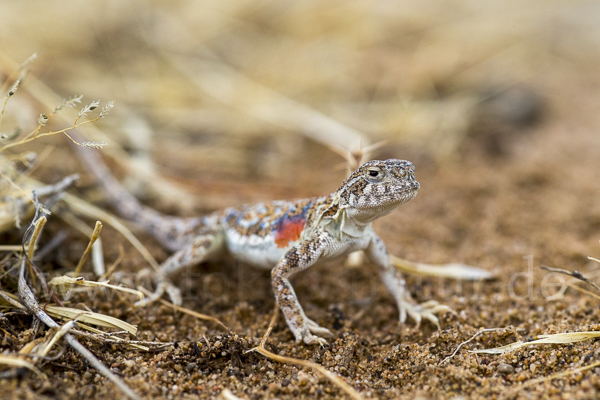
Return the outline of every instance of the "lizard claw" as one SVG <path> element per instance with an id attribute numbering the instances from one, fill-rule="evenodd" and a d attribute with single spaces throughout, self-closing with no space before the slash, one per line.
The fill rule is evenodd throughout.
<path id="1" fill-rule="evenodd" d="M 399 302 L 400 314 L 400 322 L 403 323 L 407 320 L 407 313 L 416 323 L 416 327 L 418 328 L 422 320 L 425 319 L 433 323 L 440 330 L 440 323 L 438 317 L 434 314 L 448 312 L 455 313 L 455 311 L 448 306 L 441 304 L 434 300 L 431 300 L 420 304 L 416 304 L 411 300 L 404 300 Z"/>
<path id="2" fill-rule="evenodd" d="M 307 319 L 308 328 L 312 333 L 320 335 L 332 337 L 333 335 L 328 329 L 320 326 L 315 322 L 309 318 L 305 318 Z"/>
<path id="3" fill-rule="evenodd" d="M 328 346 L 328 341 L 320 337 L 313 335 L 309 333 L 307 333 L 303 335 L 303 341 L 307 344 L 318 344 L 322 347 Z"/>

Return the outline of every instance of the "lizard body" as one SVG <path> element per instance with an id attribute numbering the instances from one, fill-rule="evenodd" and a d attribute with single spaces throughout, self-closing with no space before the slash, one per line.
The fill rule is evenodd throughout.
<path id="1" fill-rule="evenodd" d="M 272 285 L 276 300 L 284 315 L 287 323 L 298 342 L 326 344 L 319 335 L 332 335 L 328 330 L 319 326 L 307 317 L 297 299 L 289 280 L 292 275 L 324 260 L 340 257 L 356 250 L 365 250 L 367 257 L 378 267 L 381 278 L 398 304 L 401 323 L 406 320 L 407 313 L 419 323 L 423 317 L 438 325 L 438 319 L 433 313 L 449 309 L 431 301 L 427 307 L 418 305 L 411 298 L 401 274 L 391 265 L 385 245 L 372 229 L 371 222 L 387 214 L 416 196 L 420 186 L 414 176 L 414 165 L 408 161 L 394 159 L 367 162 L 347 177 L 337 191 L 324 197 L 258 204 L 238 210 L 230 208 L 201 217 L 185 218 L 166 216 L 141 204 L 119 184 L 96 153 L 80 149 L 85 166 L 98 178 L 113 205 L 122 216 L 133 221 L 174 253 L 161 264 L 160 272 L 156 275 L 157 287 L 155 293 L 139 303 L 146 304 L 155 300 L 167 291 L 174 303 L 181 304 L 180 291 L 166 278 L 181 269 L 219 256 L 225 251 L 237 259 L 260 268 L 271 269 Z"/>

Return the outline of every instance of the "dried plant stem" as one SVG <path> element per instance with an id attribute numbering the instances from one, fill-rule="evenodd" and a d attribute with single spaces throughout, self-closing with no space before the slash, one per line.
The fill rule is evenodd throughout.
<path id="1" fill-rule="evenodd" d="M 95 357 L 92 353 L 79 343 L 75 337 L 68 333 L 65 333 L 64 338 L 71 347 L 85 358 L 89 363 L 93 367 L 97 370 L 114 384 L 128 397 L 135 400 L 139 399 L 138 395 L 134 392 L 119 378 L 114 374 Z M 23 258 L 20 271 L 18 289 L 19 293 L 19 297 L 28 310 L 47 326 L 53 328 L 60 328 L 60 325 L 53 320 L 39 305 L 33 293 L 26 282 L 25 275 L 26 258 Z"/>
<path id="2" fill-rule="evenodd" d="M 75 325 L 75 321 L 69 321 L 59 328 L 52 337 L 40 350 L 37 355 L 44 357 L 46 356 L 55 343 L 71 330 Z"/>
<path id="3" fill-rule="evenodd" d="M 337 375 L 318 364 L 305 360 L 282 356 L 272 353 L 265 348 L 266 343 L 275 325 L 278 316 L 279 308 L 277 304 L 268 328 L 260 343 L 260 345 L 249 351 L 256 351 L 266 357 L 278 362 L 306 367 L 311 369 L 322 375 L 347 394 L 353 399 L 362 400 L 363 398 L 358 392 Z"/>
<path id="4" fill-rule="evenodd" d="M 74 271 L 73 276 L 78 276 L 88 256 L 91 251 L 94 244 L 99 237 L 102 229 L 102 224 L 100 221 L 96 221 L 95 227 L 93 231 L 88 244 L 84 252 L 81 257 L 77 266 Z"/>
<path id="5" fill-rule="evenodd" d="M 150 350 L 148 346 L 152 346 L 155 348 L 162 348 L 176 344 L 173 342 L 162 342 L 140 341 L 136 341 L 125 339 L 118 337 L 113 334 L 108 334 L 104 332 L 100 333 L 96 333 L 101 331 L 94 332 L 90 326 L 85 328 L 92 331 L 93 333 L 86 332 L 81 330 L 75 329 L 72 330 L 72 333 L 76 335 L 83 336 L 90 339 L 104 343 L 112 343 L 117 344 L 130 345 L 141 350 L 148 351 Z"/>
<path id="6" fill-rule="evenodd" d="M 82 220 L 73 213 L 65 209 L 60 212 L 58 216 L 77 230 L 81 232 L 84 236 L 91 237 L 93 234 L 93 230 Z M 101 276 L 105 274 L 104 260 L 102 251 L 103 247 L 101 238 L 99 236 L 91 248 L 92 256 L 92 262 L 95 275 Z"/>
<path id="7" fill-rule="evenodd" d="M 203 58 L 186 59 L 173 53 L 164 53 L 165 58 L 179 71 L 186 76 L 199 88 L 220 101 L 262 120 L 289 130 L 299 132 L 308 137 L 323 144 L 340 148 L 347 148 L 351 145 L 357 145 L 367 141 L 366 137 L 360 132 L 314 109 L 292 99 L 251 79 L 222 62 L 218 58 L 209 48 L 202 48 L 202 53 L 207 56 Z M 241 98 L 239 93 L 252 93 L 252 100 Z"/>
<path id="8" fill-rule="evenodd" d="M 20 245 L 0 245 L 0 251 L 4 251 L 11 252 L 13 251 L 18 252 L 22 251 L 22 246 Z M 27 250 L 28 249 L 28 245 L 24 248 Z"/>
<path id="9" fill-rule="evenodd" d="M 597 294 L 582 288 L 574 284 L 570 283 L 567 282 L 566 285 L 571 288 L 578 291 L 600 300 L 600 295 Z"/>
<path id="10" fill-rule="evenodd" d="M 5 146 L 0 147 L 0 153 L 1 153 L 10 148 L 22 145 L 43 137 L 55 135 L 63 133 L 74 143 L 79 146 L 83 145 L 76 141 L 69 135 L 68 135 L 67 131 L 75 129 L 83 125 L 91 123 L 98 121 L 102 117 L 97 117 L 92 119 L 79 122 L 74 124 L 70 127 L 54 131 L 39 133 L 40 127 L 30 133 L 23 138 L 15 142 L 4 145 Z"/>
<path id="11" fill-rule="evenodd" d="M 125 237 L 138 251 L 146 260 L 154 270 L 158 271 L 160 268 L 159 264 L 145 247 L 133 234 L 118 218 L 107 212 L 75 196 L 69 193 L 65 193 L 63 196 L 63 200 L 70 206 L 72 210 L 79 214 L 94 218 L 102 219 L 102 220 L 110 225 Z"/>
<path id="12" fill-rule="evenodd" d="M 483 269 L 458 263 L 440 264 L 438 265 L 412 262 L 401 258 L 390 255 L 390 259 L 393 266 L 398 270 L 412 275 L 440 277 L 452 279 L 473 280 L 480 280 L 493 279 L 494 275 L 490 272 Z"/>
<path id="13" fill-rule="evenodd" d="M 36 373 L 37 376 L 44 379 L 48 379 L 46 375 L 31 363 L 19 357 L 15 357 L 8 355 L 0 355 L 0 364 L 8 365 L 20 368 L 27 368 Z"/>
<path id="14" fill-rule="evenodd" d="M 35 276 L 33 269 L 32 261 L 33 257 L 34 250 L 36 246 L 36 243 L 43 228 L 47 221 L 47 217 L 43 216 L 36 221 L 34 225 L 35 227 L 28 245 L 27 250 L 27 264 L 29 271 L 31 277 Z"/>
<path id="15" fill-rule="evenodd" d="M 507 328 L 486 328 L 488 329 L 483 329 L 477 332 L 469 339 L 465 341 L 460 343 L 452 354 L 442 360 L 438 365 L 439 366 L 440 366 L 447 361 L 455 356 L 462 347 L 472 341 L 477 337 L 483 333 L 487 332 L 491 332 L 501 330 Z"/>
<path id="16" fill-rule="evenodd" d="M 570 276 L 576 279 L 580 280 L 589 284 L 595 288 L 599 293 L 600 291 L 600 286 L 594 282 L 590 280 L 584 276 L 578 271 L 577 270 L 573 271 L 572 272 L 564 269 L 555 268 L 547 266 L 542 265 L 540 268 L 546 271 L 559 273 Z"/>
<path id="17" fill-rule="evenodd" d="M 222 327 L 227 331 L 230 329 L 221 321 L 218 318 L 196 312 L 180 306 L 174 304 L 163 299 L 157 300 L 162 304 L 172 308 L 176 310 L 187 314 L 195 317 L 202 320 L 208 320 L 216 323 Z M 149 291 L 142 287 L 138 289 L 148 295 L 152 295 Z"/>

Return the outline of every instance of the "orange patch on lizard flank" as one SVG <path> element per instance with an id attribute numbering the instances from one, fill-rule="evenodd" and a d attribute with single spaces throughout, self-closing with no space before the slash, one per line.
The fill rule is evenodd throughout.
<path id="1" fill-rule="evenodd" d="M 299 239 L 304 228 L 305 224 L 305 218 L 292 218 L 282 220 L 279 224 L 275 238 L 275 242 L 278 248 L 283 248 L 287 247 L 290 241 L 295 241 Z"/>

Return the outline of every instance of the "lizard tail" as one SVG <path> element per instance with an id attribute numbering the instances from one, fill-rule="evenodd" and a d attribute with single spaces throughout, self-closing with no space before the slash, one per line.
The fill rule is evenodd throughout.
<path id="1" fill-rule="evenodd" d="M 104 192 L 111 204 L 123 218 L 130 220 L 147 233 L 153 236 L 167 248 L 173 251 L 181 248 L 182 241 L 192 232 L 204 225 L 201 218 L 181 218 L 164 215 L 141 203 L 118 182 L 104 162 L 98 150 L 83 148 L 79 146 L 74 146 L 79 157 L 86 170 L 96 177 L 97 182 L 102 186 Z"/>

